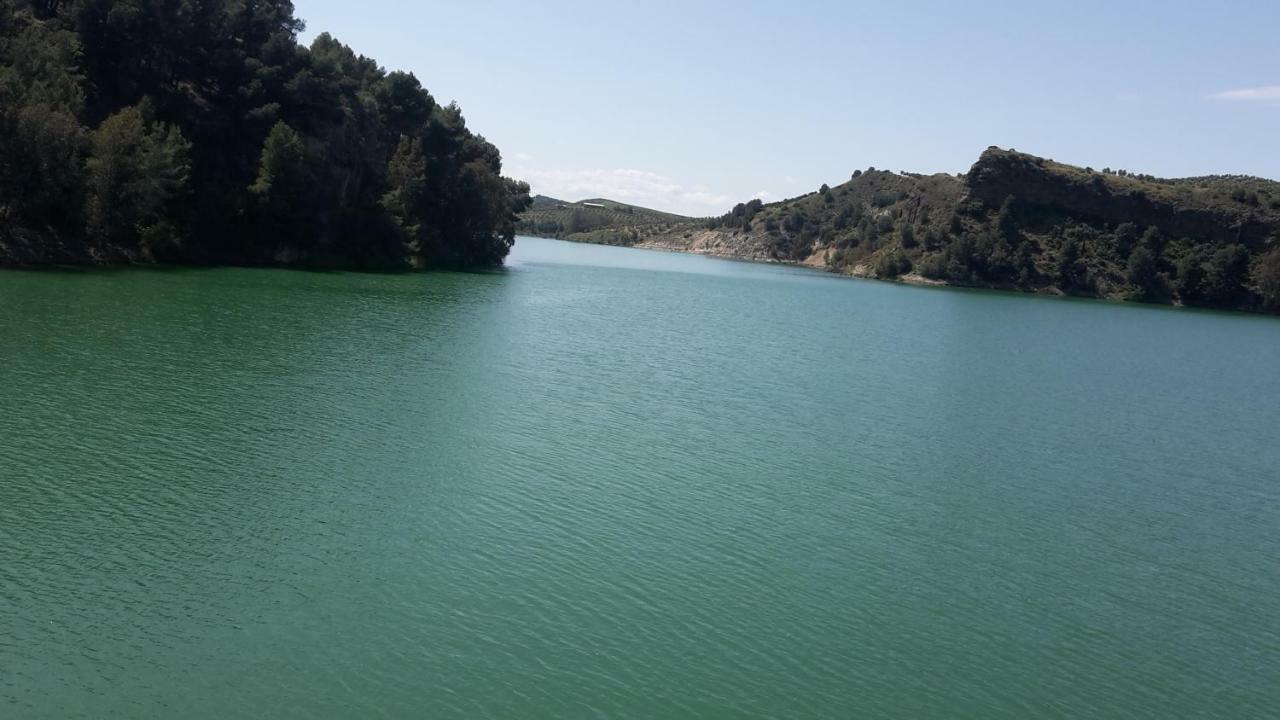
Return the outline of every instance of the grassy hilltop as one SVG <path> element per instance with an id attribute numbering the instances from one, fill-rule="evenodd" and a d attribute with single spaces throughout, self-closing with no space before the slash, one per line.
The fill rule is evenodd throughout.
<path id="1" fill-rule="evenodd" d="M 1253 310 L 1280 311 L 1280 183 L 1259 178 L 1227 175 L 1172 179 L 1074 166 L 995 147 L 986 150 L 966 175 L 927 175 L 871 169 L 855 172 L 848 182 L 777 203 L 743 202 L 722 217 L 706 220 L 646 217 L 643 223 L 609 213 L 581 213 L 595 223 L 577 232 L 545 233 L 553 236 L 812 265 L 850 275 L 1166 303 Z M 538 214 L 537 205 L 522 217 L 521 229 Z M 557 211 L 575 213 L 576 204 L 564 204 Z"/>

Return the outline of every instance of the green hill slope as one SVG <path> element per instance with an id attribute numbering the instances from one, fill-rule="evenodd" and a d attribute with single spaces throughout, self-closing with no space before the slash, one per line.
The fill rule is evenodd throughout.
<path id="1" fill-rule="evenodd" d="M 687 217 L 604 199 L 590 199 L 577 202 L 567 202 L 540 195 L 534 197 L 530 209 L 521 214 L 515 230 L 522 234 L 612 245 L 634 245 L 652 237 L 659 236 L 696 221 Z"/>
<path id="2" fill-rule="evenodd" d="M 855 172 L 848 182 L 777 203 L 744 202 L 719 219 L 655 222 L 647 232 L 633 233 L 634 225 L 614 224 L 601 213 L 600 224 L 573 239 L 610 238 L 627 244 L 770 261 L 801 263 L 857 276 L 1236 309 L 1280 311 L 1280 183 L 1259 178 L 1227 175 L 1172 179 L 1072 166 L 1014 151 L 990 147 L 965 175 L 897 173 L 873 169 Z"/>

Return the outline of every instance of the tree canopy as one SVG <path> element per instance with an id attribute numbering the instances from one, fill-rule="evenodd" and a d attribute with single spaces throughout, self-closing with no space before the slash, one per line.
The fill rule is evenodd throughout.
<path id="1" fill-rule="evenodd" d="M 390 268 L 482 266 L 502 262 L 513 240 L 515 216 L 529 205 L 528 186 L 503 177 L 500 151 L 469 130 L 457 105 L 440 105 L 411 73 L 390 72 L 324 33 L 306 48 L 297 41 L 303 25 L 288 0 L 0 0 L 0 261 L 5 258 L 6 238 L 20 233 L 40 239 L 20 262 L 67 262 L 80 258 Z"/>

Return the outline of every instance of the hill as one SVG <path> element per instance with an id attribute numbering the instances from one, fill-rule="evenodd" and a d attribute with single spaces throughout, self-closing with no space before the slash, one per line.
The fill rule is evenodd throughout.
<path id="1" fill-rule="evenodd" d="M 516 233 L 611 245 L 635 245 L 698 221 L 688 217 L 600 198 L 569 202 L 539 195 L 533 198 L 530 208 L 522 214 L 516 224 Z"/>
<path id="2" fill-rule="evenodd" d="M 1108 169 L 1099 172 L 993 146 L 982 154 L 966 175 L 927 175 L 871 169 L 855 172 L 847 183 L 776 203 L 743 202 L 721 217 L 705 221 L 691 220 L 639 236 L 627 244 L 770 261 L 801 263 L 855 276 L 1234 309 L 1280 311 L 1280 182 L 1236 175 L 1165 179 Z M 603 225 L 594 231 L 605 235 L 612 229 Z"/>

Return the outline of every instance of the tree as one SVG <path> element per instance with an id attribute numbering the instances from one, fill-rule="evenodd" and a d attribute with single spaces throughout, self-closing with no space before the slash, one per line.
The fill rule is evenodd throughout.
<path id="1" fill-rule="evenodd" d="M 457 106 L 440 107 L 412 74 L 388 72 L 323 32 L 306 48 L 296 42 L 301 25 L 289 0 L 247 2 L 176 0 L 0 0 L 0 222 L 50 240 L 51 256 L 86 243 L 99 244 L 98 257 L 131 252 L 144 234 L 150 238 L 179 234 L 184 241 L 168 259 L 242 263 L 316 263 L 399 268 L 428 256 L 448 264 L 501 262 L 514 236 L 513 212 L 527 203 L 527 187 L 504 178 L 498 149 L 469 130 Z M 402 137 L 417 142 L 413 183 L 392 177 Z"/>
<path id="2" fill-rule="evenodd" d="M 83 159 L 86 133 L 77 117 L 83 107 L 82 77 L 76 64 L 81 50 L 75 33 L 39 19 L 7 2 L 0 4 L 0 221 L 54 226 L 71 233 L 82 228 Z"/>
<path id="3" fill-rule="evenodd" d="M 1086 269 L 1081 257 L 1082 245 L 1076 237 L 1069 237 L 1063 242 L 1058 255 L 1057 265 L 1058 287 L 1065 292 L 1072 293 L 1084 288 L 1086 276 Z"/>
<path id="4" fill-rule="evenodd" d="M 912 263 L 900 249 L 895 248 L 881 253 L 877 259 L 875 266 L 875 270 L 877 277 L 889 279 L 896 278 L 911 271 Z"/>
<path id="5" fill-rule="evenodd" d="M 1202 300 L 1205 277 L 1205 255 L 1198 247 L 1187 252 L 1178 262 L 1176 266 L 1176 272 L 1177 278 L 1175 286 L 1183 303 L 1190 305 L 1198 304 Z"/>
<path id="6" fill-rule="evenodd" d="M 255 216 L 261 230 L 260 234 L 266 249 L 274 253 L 281 244 L 303 251 L 311 249 L 318 241 L 316 190 L 306 148 L 300 135 L 284 121 L 278 121 L 263 142 L 257 177 L 248 189 L 257 202 Z"/>
<path id="7" fill-rule="evenodd" d="M 1166 244 L 1166 239 L 1157 227 L 1151 226 L 1144 232 L 1140 241 L 1141 246 L 1146 248 L 1158 257 L 1163 254 Z"/>
<path id="8" fill-rule="evenodd" d="M 421 140 L 402 135 L 396 149 L 388 163 L 387 170 L 388 189 L 381 202 L 390 214 L 400 233 L 408 253 L 415 254 L 421 252 L 423 244 L 422 230 L 428 191 L 425 160 Z"/>
<path id="9" fill-rule="evenodd" d="M 1223 307 L 1231 307 L 1239 302 L 1244 291 L 1244 284 L 1248 278 L 1250 257 L 1247 250 L 1238 243 L 1220 248 L 1210 257 L 1205 273 L 1204 296 L 1210 304 Z"/>
<path id="10" fill-rule="evenodd" d="M 1012 194 L 1005 198 L 997 215 L 996 225 L 999 236 L 1008 243 L 1011 247 L 1015 247 L 1021 243 L 1023 238 L 1018 228 L 1016 209 L 1017 200 Z"/>
<path id="11" fill-rule="evenodd" d="M 100 240 L 129 244 L 135 242 L 145 227 L 162 219 L 168 202 L 186 191 L 189 171 L 188 157 L 189 146 L 176 127 L 152 122 L 150 106 L 144 103 L 121 110 L 106 119 L 93 134 L 90 154 L 86 162 L 88 194 L 87 215 L 91 235 Z"/>
<path id="12" fill-rule="evenodd" d="M 1 109 L 0 114 L 0 220 L 12 219 L 38 224 L 48 223 L 73 232 L 81 215 L 79 211 L 83 189 L 83 157 L 86 133 L 73 116 L 50 106 L 38 104 Z"/>
<path id="13" fill-rule="evenodd" d="M 1131 222 L 1125 222 L 1117 226 L 1113 233 L 1113 243 L 1115 254 L 1117 258 L 1127 258 L 1136 246 L 1140 237 L 1137 226 Z"/>
<path id="14" fill-rule="evenodd" d="M 1280 310 L 1280 250 L 1273 250 L 1260 261 L 1256 269 L 1254 278 L 1265 309 L 1275 312 Z"/>
<path id="15" fill-rule="evenodd" d="M 1137 299 L 1149 302 L 1161 301 L 1167 297 L 1168 291 L 1164 278 L 1159 272 L 1155 254 L 1145 246 L 1141 246 L 1134 249 L 1128 258 L 1127 269 L 1127 279 L 1135 288 Z"/>

